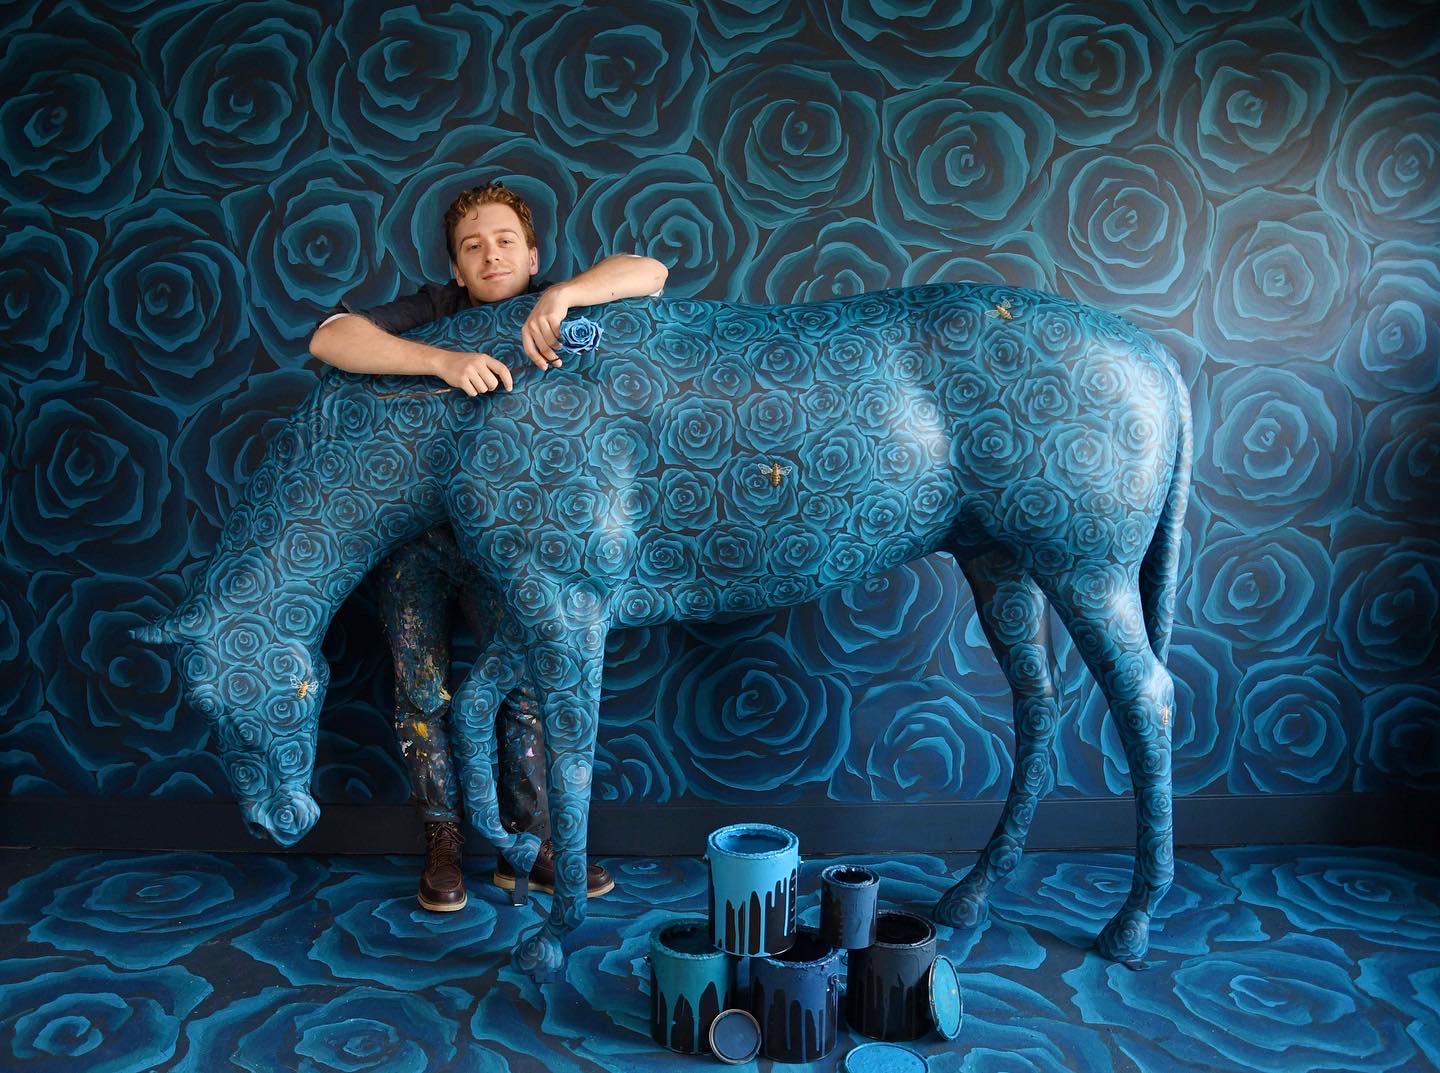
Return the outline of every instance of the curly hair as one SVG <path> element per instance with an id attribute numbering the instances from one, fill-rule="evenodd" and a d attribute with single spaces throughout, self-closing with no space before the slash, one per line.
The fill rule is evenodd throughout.
<path id="1" fill-rule="evenodd" d="M 497 203 L 510 207 L 516 214 L 521 224 L 524 239 L 530 248 L 536 248 L 538 244 L 530 207 L 520 196 L 499 182 L 492 182 L 486 185 L 467 189 L 457 196 L 445 213 L 443 220 L 447 248 L 452 262 L 457 258 L 454 240 L 455 229 L 459 222 L 484 204 Z"/>

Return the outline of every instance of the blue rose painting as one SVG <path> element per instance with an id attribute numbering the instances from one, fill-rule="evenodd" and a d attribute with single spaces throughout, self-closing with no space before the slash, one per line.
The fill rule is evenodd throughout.
<path id="1" fill-rule="evenodd" d="M 314 383 L 307 334 L 338 301 L 373 305 L 449 275 L 439 218 L 459 189 L 500 178 L 535 208 L 541 276 L 561 280 L 612 251 L 646 252 L 671 266 L 667 299 L 790 304 L 794 339 L 833 338 L 822 353 L 759 341 L 759 323 L 739 306 L 702 333 L 675 326 L 664 341 L 674 377 L 703 383 L 705 401 L 664 439 L 620 421 L 583 453 L 573 432 L 594 417 L 583 393 L 545 396 L 547 438 L 488 438 L 483 465 L 511 481 L 498 508 L 497 549 L 526 540 L 548 482 L 596 465 L 668 470 L 631 508 L 710 535 L 696 545 L 609 533 L 584 493 L 561 503 L 567 535 L 539 550 L 547 563 L 637 561 L 655 583 L 753 557 L 758 526 L 715 514 L 716 472 L 756 500 L 775 494 L 760 469 L 728 474 L 723 429 L 756 444 L 850 426 L 815 463 L 796 523 L 775 534 L 789 572 L 866 563 L 898 511 L 937 512 L 945 490 L 931 485 L 872 491 L 850 532 L 835 527 L 857 458 L 898 475 L 914 470 L 914 443 L 873 446 L 880 432 L 927 419 L 903 393 L 874 392 L 846 410 L 856 352 L 810 304 L 905 285 L 966 282 L 1052 291 L 1138 323 L 1177 357 L 1194 401 L 1196 467 L 1176 604 L 1174 787 L 1238 802 L 1437 788 L 1440 711 L 1440 54 L 1425 5 L 1375 0 L 886 3 L 879 0 L 635 0 L 164 3 L 157 0 L 23 0 L 0 14 L 0 794 L 27 805 L 126 798 L 163 826 L 183 802 L 219 802 L 257 771 L 221 769 L 199 715 L 180 703 L 172 670 L 127 632 L 170 606 L 217 543 L 273 432 Z M 936 554 L 796 609 L 702 629 L 636 626 L 608 638 L 593 795 L 616 808 L 864 806 L 893 819 L 909 801 L 997 803 L 1017 778 L 1080 813 L 1129 784 L 1129 761 L 1067 639 L 1051 655 L 1016 644 L 1013 659 L 1057 661 L 1061 716 L 1053 756 L 1014 761 L 1009 696 L 954 560 Z M 1038 527 L 1055 514 L 1057 484 L 1118 465 L 1105 442 L 1068 424 L 1072 402 L 1005 333 L 989 333 L 981 375 L 953 375 L 944 405 L 976 419 L 969 466 L 1012 490 L 985 510 Z M 391 688 L 371 609 L 362 598 L 348 605 L 325 643 L 332 676 L 315 755 L 288 756 L 325 801 L 402 806 L 407 788 L 383 718 Z M 171 933 L 149 919 L 143 967 L 157 995 L 135 1051 L 161 1057 L 196 990 L 161 955 L 204 941 L 205 927 Z M 353 1015 L 298 979 L 266 996 L 249 1019 L 331 1045 L 330 1022 Z M 326 574 L 341 535 L 288 547 L 317 584 L 284 608 L 289 630 L 309 632 L 327 594 L 359 579 Z M 1143 472 L 1124 471 L 1076 532 L 1122 556 L 1139 534 L 1102 524 L 1153 493 Z M 397 458 L 379 455 L 336 505 L 346 519 L 367 519 Z M 256 558 L 226 578 L 227 597 L 264 622 L 267 565 Z M 664 391 L 619 362 L 599 397 L 653 409 Z M 63 905 L 96 891 L 110 914 L 138 877 L 67 874 Z M 697 594 L 660 589 L 626 596 L 625 622 L 662 621 Z M 963 349 L 994 325 L 974 311 L 936 319 L 927 330 Z M 1290 971 L 1284 959 L 1192 970 L 1193 994 L 1243 974 Z M 1087 407 L 1125 396 L 1124 372 L 1098 367 L 1082 387 Z M 1132 998 L 1120 975 L 1095 982 L 1094 1026 Z M 78 1004 L 104 983 L 57 961 L 34 976 L 69 981 Z M 98 938 L 44 916 L 63 958 Z M 599 345 L 629 346 L 640 325 L 616 310 Z M 1077 326 L 1060 312 L 1035 329 L 1062 351 Z M 745 384 L 751 368 L 765 387 L 805 384 L 804 405 Z M 1242 1062 L 1249 1052 L 1220 1026 L 1214 1053 Z M 1147 436 L 1143 422 L 1115 413 L 1117 443 Z M 1290 952 L 1335 961 L 1321 930 Z M 1050 1018 L 1038 996 L 996 994 L 1035 1018 Z M 279 517 L 264 511 L 229 524 L 271 535 Z M 265 683 L 237 674 L 227 704 L 258 695 Z M 357 399 L 336 421 L 360 429 L 374 417 Z M 362 1005 L 402 1019 L 423 1015 L 373 996 Z M 203 1039 L 233 1045 L 230 1023 L 214 1016 Z M 932 374 L 920 352 L 899 358 L 906 377 Z M 459 1006 L 424 1014 L 456 1027 L 472 1014 Z M 234 886 L 224 875 L 204 878 L 205 898 Z M 393 410 L 422 432 L 425 408 Z M 290 510 L 317 492 L 284 488 Z M 737 592 L 737 613 L 767 601 Z M 1316 1064 L 1339 1061 L 1319 1040 Z"/>

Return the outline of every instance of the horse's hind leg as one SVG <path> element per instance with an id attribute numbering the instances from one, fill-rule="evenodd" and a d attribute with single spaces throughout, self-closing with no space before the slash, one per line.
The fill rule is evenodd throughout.
<path id="1" fill-rule="evenodd" d="M 956 927 L 976 925 L 986 918 L 990 887 L 1010 873 L 1019 862 L 1038 801 L 1053 787 L 1052 743 L 1059 716 L 1057 691 L 1051 678 L 1047 604 L 1040 589 L 1007 552 L 997 549 L 976 557 L 957 558 L 971 586 L 983 630 L 1011 687 L 1016 740 L 1014 771 L 1011 787 L 1000 820 L 976 864 L 937 904 L 934 915 L 939 922 Z"/>
<path id="2" fill-rule="evenodd" d="M 1107 587 L 1099 573 L 1088 578 L 1082 575 L 1073 587 L 1051 592 L 1052 601 L 1105 696 L 1127 757 L 1137 808 L 1137 855 L 1130 893 L 1121 909 L 1106 925 L 1097 940 L 1097 949 L 1107 957 L 1137 968 L 1148 948 L 1150 919 L 1172 881 L 1174 869 L 1171 782 L 1171 721 L 1174 703 L 1173 680 L 1150 646 L 1138 591 L 1131 585 L 1112 592 L 1106 601 L 1095 597 Z"/>

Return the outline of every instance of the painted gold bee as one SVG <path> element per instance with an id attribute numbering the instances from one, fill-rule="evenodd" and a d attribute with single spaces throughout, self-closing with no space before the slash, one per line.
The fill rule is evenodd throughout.
<path id="1" fill-rule="evenodd" d="M 1161 705 L 1159 710 L 1161 717 L 1163 727 L 1168 728 L 1170 724 L 1171 708 L 1167 705 Z"/>
<path id="2" fill-rule="evenodd" d="M 297 698 L 303 700 L 306 698 L 313 684 L 307 679 L 303 680 L 292 676 L 291 681 L 296 691 Z"/>
<path id="3" fill-rule="evenodd" d="M 1011 303 L 1009 299 L 1004 299 L 990 309 L 986 311 L 986 315 L 992 317 L 997 317 L 1006 321 L 1010 321 L 1014 319 L 1014 314 L 1011 310 Z"/>
<path id="4" fill-rule="evenodd" d="M 792 467 L 780 465 L 777 461 L 769 464 L 762 464 L 761 469 L 766 475 L 771 486 L 778 488 L 786 476 L 792 472 Z"/>

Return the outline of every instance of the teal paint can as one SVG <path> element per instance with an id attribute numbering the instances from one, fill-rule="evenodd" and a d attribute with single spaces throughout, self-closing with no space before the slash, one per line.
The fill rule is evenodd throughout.
<path id="1" fill-rule="evenodd" d="M 734 958 L 714 948 L 711 939 L 709 922 L 698 916 L 666 922 L 651 932 L 648 960 L 651 971 L 651 1037 L 658 1043 L 680 1053 L 699 1054 L 708 1051 L 711 1023 L 732 1002 Z"/>
<path id="2" fill-rule="evenodd" d="M 800 858 L 797 835 L 778 827 L 764 824 L 736 824 L 716 830 L 708 837 L 710 919 L 714 946 L 734 955 L 752 956 L 782 953 L 794 943 L 796 934 L 796 900 Z"/>
<path id="3" fill-rule="evenodd" d="M 801 928 L 788 951 L 755 959 L 752 966 L 751 1011 L 763 1029 L 763 1054 L 774 1061 L 790 1063 L 811 1062 L 825 1057 L 836 1047 L 842 972 L 841 951 L 830 946 L 815 929 Z"/>

